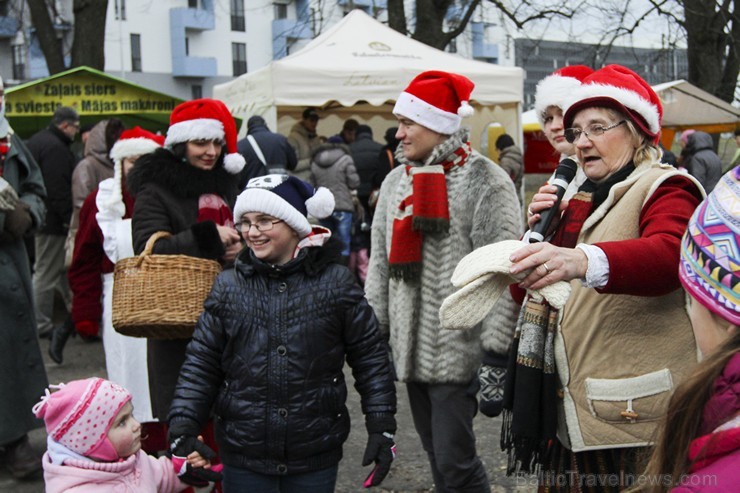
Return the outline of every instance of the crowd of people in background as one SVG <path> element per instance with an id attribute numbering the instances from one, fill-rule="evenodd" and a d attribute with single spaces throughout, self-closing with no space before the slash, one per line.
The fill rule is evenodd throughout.
<path id="1" fill-rule="evenodd" d="M 537 84 L 534 110 L 558 160 L 577 167 L 564 183 L 557 170 L 530 198 L 525 194 L 522 150 L 507 132 L 495 138 L 496 163 L 473 148 L 463 119 L 473 114 L 474 80 L 446 71 L 421 72 L 399 95 L 392 112 L 397 121 L 377 142 L 370 125 L 348 117 L 335 135 L 321 135 L 322 110 L 306 107 L 287 135 L 271 130 L 262 115 L 250 116 L 241 141 L 234 119 L 221 101 L 205 98 L 184 102 L 171 111 L 169 128 L 158 134 L 111 117 L 81 128 L 79 114 L 71 107 L 57 107 L 48 126 L 23 142 L 8 126 L 0 82 L 0 392 L 13 398 L 0 401 L 0 457 L 15 479 L 31 478 L 43 469 L 49 491 L 95 491 L 103 485 L 134 481 L 145 491 L 175 491 L 218 484 L 225 491 L 328 493 L 334 491 L 342 449 L 350 428 L 343 366 L 352 370 L 368 437 L 362 466 L 374 465 L 364 487 L 380 485 L 396 456 L 396 384 L 405 385 L 411 417 L 425 453 L 436 493 L 492 491 L 472 424 L 477 413 L 503 417 L 501 444 L 511 474 L 537 474 L 538 492 L 723 491 L 740 481 L 740 362 L 738 354 L 740 287 L 740 129 L 734 133 L 738 151 L 723 167 L 712 134 L 687 128 L 680 133 L 678 157 L 660 145 L 662 102 L 638 73 L 616 64 L 593 69 L 577 65 L 558 69 Z M 149 242 L 152 253 L 213 260 L 222 267 L 191 338 L 127 338 L 114 330 L 111 303 L 115 262 L 142 253 Z M 49 338 L 49 357 L 61 365 L 66 341 L 73 335 L 103 344 L 108 380 L 91 378 L 49 388 L 39 340 Z M 489 310 L 461 331 L 442 327 L 439 313 L 445 300 L 458 299 L 462 266 L 480 270 L 465 288 L 466 296 L 494 297 Z M 27 434 L 45 423 L 49 446 L 43 458 L 31 446 Z M 713 474 L 718 489 L 689 489 L 687 482 Z M 670 479 L 659 484 L 638 485 L 640 474 Z M 590 476 L 606 478 L 607 484 L 582 484 Z M 75 149 L 78 133 L 85 146 Z"/>

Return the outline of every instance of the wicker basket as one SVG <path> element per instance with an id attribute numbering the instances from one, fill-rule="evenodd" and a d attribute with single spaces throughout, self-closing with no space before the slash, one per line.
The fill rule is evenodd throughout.
<path id="1" fill-rule="evenodd" d="M 221 267 L 217 261 L 182 255 L 172 255 L 152 254 L 154 243 L 161 238 L 171 235 L 166 232 L 158 232 L 153 234 L 147 242 L 144 251 L 138 256 L 120 260 L 115 264 L 112 300 L 112 325 L 117 332 L 129 336 L 159 339 L 178 339 L 191 337 L 198 318 L 203 310 L 203 304 Z"/>

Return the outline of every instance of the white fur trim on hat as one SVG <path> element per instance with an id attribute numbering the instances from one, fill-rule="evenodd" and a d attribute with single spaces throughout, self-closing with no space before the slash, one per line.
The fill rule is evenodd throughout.
<path id="1" fill-rule="evenodd" d="M 540 124 L 544 126 L 545 113 L 548 107 L 553 106 L 563 109 L 564 100 L 573 94 L 581 85 L 581 81 L 573 77 L 566 77 L 559 75 L 550 75 L 541 80 L 537 85 L 535 96 L 535 111 Z"/>
<path id="2" fill-rule="evenodd" d="M 393 110 L 394 115 L 407 118 L 433 131 L 446 135 L 450 135 L 460 128 L 462 121 L 462 117 L 457 114 L 448 112 L 426 102 L 418 97 L 404 91 L 399 96 Z"/>
<path id="3" fill-rule="evenodd" d="M 236 153 L 232 153 L 226 155 L 224 159 L 224 169 L 231 174 L 238 174 L 244 167 L 246 163 L 245 158 L 240 154 Z"/>
<path id="4" fill-rule="evenodd" d="M 651 132 L 656 136 L 660 131 L 660 118 L 658 108 L 653 104 L 639 96 L 638 94 L 630 90 L 610 85 L 600 84 L 592 83 L 594 84 L 585 84 L 568 96 L 564 102 L 563 110 L 564 115 L 570 107 L 579 102 L 587 99 L 598 98 L 606 98 L 611 99 L 630 110 L 635 112 L 642 116 L 647 123 Z"/>
<path id="5" fill-rule="evenodd" d="M 168 146 L 193 140 L 205 140 L 224 139 L 225 134 L 223 124 L 220 120 L 214 119 L 193 119 L 175 123 L 168 128 L 164 145 Z"/>
<path id="6" fill-rule="evenodd" d="M 324 187 L 320 187 L 315 191 L 314 195 L 305 202 L 308 214 L 318 219 L 323 219 L 331 215 L 335 207 L 335 199 L 330 190 Z"/>
<path id="7" fill-rule="evenodd" d="M 237 198 L 234 210 L 234 222 L 237 223 L 245 213 L 253 212 L 257 212 L 269 215 L 282 220 L 298 233 L 299 237 L 303 238 L 309 234 L 312 228 L 307 218 L 285 200 L 277 194 L 270 190 L 256 187 L 245 189 Z"/>
<path id="8" fill-rule="evenodd" d="M 134 138 L 119 140 L 114 144 L 109 154 L 111 159 L 115 162 L 121 161 L 125 158 L 135 156 L 151 153 L 161 146 L 159 144 L 148 138 L 140 137 L 142 138 Z"/>

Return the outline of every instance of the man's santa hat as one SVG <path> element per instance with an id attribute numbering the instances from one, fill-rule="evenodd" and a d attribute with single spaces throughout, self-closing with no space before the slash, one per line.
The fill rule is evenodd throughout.
<path id="1" fill-rule="evenodd" d="M 554 106 L 562 109 L 564 100 L 575 90 L 581 86 L 583 80 L 595 71 L 589 67 L 584 65 L 572 65 L 570 66 L 562 67 L 540 81 L 537 85 L 535 95 L 535 111 L 541 125 L 544 126 L 545 114 L 548 107 Z"/>
<path id="2" fill-rule="evenodd" d="M 185 102 L 177 106 L 170 115 L 170 124 L 164 145 L 168 146 L 193 140 L 214 140 L 219 139 L 224 141 L 227 149 L 227 154 L 224 160 L 224 167 L 230 174 L 238 174 L 246 164 L 244 157 L 237 152 L 237 129 L 233 118 L 225 104 L 219 100 L 203 98 Z"/>
<path id="3" fill-rule="evenodd" d="M 394 115 L 410 119 L 414 122 L 441 134 L 450 135 L 459 129 L 464 117 L 472 116 L 474 111 L 469 102 L 471 93 L 474 87 L 473 82 L 461 75 L 440 71 L 426 71 L 416 76 L 407 87 L 399 96 L 393 110 Z"/>
<path id="4" fill-rule="evenodd" d="M 649 84 L 635 72 L 623 66 L 612 64 L 604 67 L 585 78 L 581 86 L 564 100 L 564 124 L 566 128 L 571 127 L 576 114 L 582 109 L 590 107 L 604 107 L 616 110 L 626 115 L 641 131 L 652 139 L 653 143 L 657 144 L 659 138 L 663 113 L 662 105 L 658 96 Z"/>
<path id="5" fill-rule="evenodd" d="M 138 126 L 131 129 L 124 130 L 111 149 L 109 156 L 114 162 L 114 172 L 113 183 L 118 184 L 112 190 L 109 204 L 122 204 L 121 186 L 123 179 L 122 161 L 127 158 L 136 157 L 151 153 L 164 145 L 164 136 L 154 134 Z"/>

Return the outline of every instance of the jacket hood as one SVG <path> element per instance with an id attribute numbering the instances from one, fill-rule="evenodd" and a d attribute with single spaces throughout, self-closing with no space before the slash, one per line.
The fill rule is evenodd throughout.
<path id="1" fill-rule="evenodd" d="M 106 166 L 112 168 L 114 164 L 108 155 L 108 150 L 106 146 L 106 142 L 105 133 L 108 120 L 104 120 L 97 123 L 89 133 L 87 143 L 86 141 L 84 154 L 85 158 L 92 157 Z"/>
<path id="2" fill-rule="evenodd" d="M 500 151 L 499 156 L 501 157 L 505 156 L 515 158 L 521 160 L 522 154 L 521 150 L 515 145 L 504 148 Z"/>
<path id="3" fill-rule="evenodd" d="M 347 145 L 336 143 L 324 143 L 315 149 L 312 155 L 313 162 L 322 167 L 327 168 L 331 166 L 344 156 L 351 157 L 350 151 Z"/>
<path id="4" fill-rule="evenodd" d="M 147 182 L 151 182 L 171 192 L 177 196 L 190 198 L 209 193 L 214 193 L 222 196 L 232 207 L 238 191 L 237 185 L 238 177 L 230 174 L 224 169 L 222 159 L 213 170 L 203 170 L 195 167 L 175 157 L 169 149 L 161 148 L 152 153 L 142 156 L 128 175 L 126 184 L 130 193 L 135 196 Z"/>
<path id="5" fill-rule="evenodd" d="M 340 263 L 344 243 L 332 236 L 322 247 L 316 247 L 304 248 L 299 252 L 298 256 L 287 263 L 279 266 L 273 266 L 255 257 L 251 250 L 247 247 L 242 250 L 237 257 L 234 268 L 243 275 L 250 276 L 256 273 L 277 277 L 287 276 L 295 272 L 304 271 L 310 276 L 315 276 L 332 263 Z"/>
<path id="6" fill-rule="evenodd" d="M 697 131 L 692 134 L 688 137 L 687 147 L 691 152 L 695 152 L 701 150 L 714 148 L 714 143 L 711 136 L 707 132 Z"/>
<path id="7" fill-rule="evenodd" d="M 291 129 L 291 133 L 295 132 L 300 134 L 309 139 L 315 138 L 317 134 L 313 132 L 310 132 L 307 128 L 302 125 L 300 121 L 296 123 L 295 123 Z"/>

